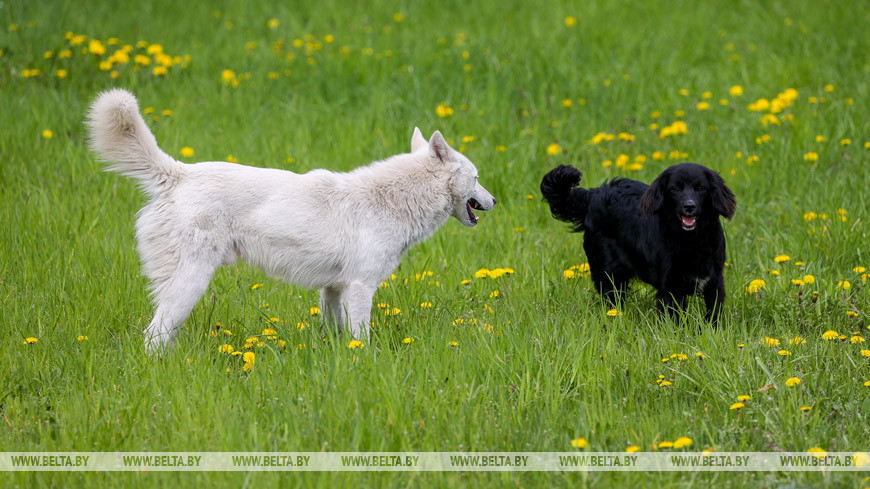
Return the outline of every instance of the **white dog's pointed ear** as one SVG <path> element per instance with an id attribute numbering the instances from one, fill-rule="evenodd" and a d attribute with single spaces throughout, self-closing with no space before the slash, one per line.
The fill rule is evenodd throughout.
<path id="1" fill-rule="evenodd" d="M 444 162 L 449 161 L 449 146 L 448 144 L 440 132 L 436 130 L 432 135 L 429 141 L 429 145 L 430 157 L 439 159 Z"/>
<path id="2" fill-rule="evenodd" d="M 419 128 L 415 126 L 411 141 L 411 152 L 413 153 L 429 143 L 426 140 L 423 136 Z"/>

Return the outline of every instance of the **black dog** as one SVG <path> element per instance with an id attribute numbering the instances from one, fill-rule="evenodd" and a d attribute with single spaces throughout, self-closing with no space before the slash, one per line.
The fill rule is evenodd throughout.
<path id="1" fill-rule="evenodd" d="M 684 309 L 688 295 L 702 294 L 707 308 L 705 320 L 717 322 L 725 297 L 723 270 L 726 253 L 726 245 L 719 215 L 731 219 L 736 209 L 736 198 L 718 173 L 695 163 L 682 163 L 666 169 L 649 186 L 641 182 L 624 178 L 616 178 L 597 188 L 585 189 L 577 187 L 582 174 L 574 167 L 561 165 L 544 176 L 541 185 L 542 193 L 556 219 L 572 223 L 574 232 L 585 231 L 584 247 L 595 287 L 610 303 L 614 303 L 633 277 L 637 277 L 657 288 L 658 307 L 673 314 L 675 308 Z"/>

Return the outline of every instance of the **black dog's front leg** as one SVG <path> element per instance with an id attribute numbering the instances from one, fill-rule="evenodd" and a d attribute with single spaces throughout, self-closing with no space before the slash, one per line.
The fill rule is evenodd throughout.
<path id="1" fill-rule="evenodd" d="M 726 295 L 723 277 L 720 276 L 717 280 L 709 282 L 703 292 L 706 309 L 705 320 L 712 323 L 714 326 L 718 324 L 718 320 L 723 305 L 725 301 Z"/>
<path id="2" fill-rule="evenodd" d="M 657 303 L 657 309 L 662 313 L 667 313 L 673 320 L 677 316 L 679 312 L 685 310 L 687 303 L 687 296 L 681 295 L 676 296 L 668 291 L 659 290 L 656 295 Z"/>

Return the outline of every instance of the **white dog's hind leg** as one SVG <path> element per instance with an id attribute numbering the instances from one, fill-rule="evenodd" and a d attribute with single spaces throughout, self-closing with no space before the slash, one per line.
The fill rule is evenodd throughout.
<path id="1" fill-rule="evenodd" d="M 346 286 L 342 292 L 342 305 L 346 308 L 347 316 L 346 322 L 349 330 L 353 338 L 358 339 L 367 339 L 369 335 L 369 326 L 371 311 L 373 297 L 377 287 L 358 283 L 353 283 Z"/>
<path id="2" fill-rule="evenodd" d="M 341 303 L 341 288 L 334 286 L 326 286 L 321 291 L 321 309 L 326 322 L 329 327 L 336 327 L 339 333 L 345 328 L 344 319 L 344 310 Z"/>
<path id="3" fill-rule="evenodd" d="M 147 353 L 151 353 L 162 347 L 168 347 L 172 345 L 186 319 L 208 287 L 216 267 L 206 263 L 185 263 L 180 265 L 169 278 L 154 284 L 154 300 L 156 307 L 155 315 L 145 333 L 145 345 Z"/>

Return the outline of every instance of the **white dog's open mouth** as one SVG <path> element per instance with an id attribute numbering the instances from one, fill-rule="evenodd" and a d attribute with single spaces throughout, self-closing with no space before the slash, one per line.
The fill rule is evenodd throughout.
<path id="1" fill-rule="evenodd" d="M 484 210 L 482 206 L 473 198 L 468 200 L 466 204 L 466 208 L 470 222 L 474 225 L 478 222 L 479 218 L 471 209 Z"/>
<path id="2" fill-rule="evenodd" d="M 689 216 L 679 215 L 681 222 L 682 228 L 687 231 L 693 230 L 695 228 L 697 216 Z"/>

